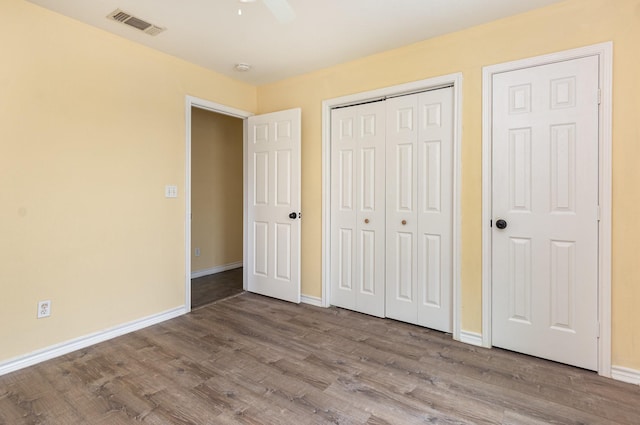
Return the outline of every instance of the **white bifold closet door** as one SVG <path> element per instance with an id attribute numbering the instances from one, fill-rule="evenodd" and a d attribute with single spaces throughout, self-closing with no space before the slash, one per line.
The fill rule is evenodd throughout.
<path id="1" fill-rule="evenodd" d="M 392 318 L 447 332 L 452 330 L 451 302 L 452 298 L 452 250 L 453 88 L 445 88 L 417 94 L 387 99 L 386 167 L 386 316 Z"/>
<path id="2" fill-rule="evenodd" d="M 386 117 L 384 101 L 332 110 L 331 160 L 331 303 L 337 306 L 384 318 L 385 310 L 385 121 Z"/>

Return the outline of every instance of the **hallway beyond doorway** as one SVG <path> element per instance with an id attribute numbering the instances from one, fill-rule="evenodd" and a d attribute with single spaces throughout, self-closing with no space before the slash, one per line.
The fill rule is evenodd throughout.
<path id="1" fill-rule="evenodd" d="M 191 279 L 191 287 L 192 309 L 198 308 L 211 303 L 239 294 L 243 292 L 243 267 L 234 269 L 218 273 L 197 278 Z"/>

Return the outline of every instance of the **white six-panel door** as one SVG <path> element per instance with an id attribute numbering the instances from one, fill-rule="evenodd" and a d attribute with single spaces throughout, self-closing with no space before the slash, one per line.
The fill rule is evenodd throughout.
<path id="1" fill-rule="evenodd" d="M 300 303 L 300 185 L 301 169 L 300 154 L 301 132 L 301 109 L 293 109 L 248 118 L 247 165 L 248 190 L 247 211 L 248 218 L 247 229 L 249 246 L 245 265 L 247 269 L 247 289 L 253 292 L 297 303 Z"/>
<path id="2" fill-rule="evenodd" d="M 594 370 L 597 370 L 598 208 L 598 58 L 595 56 L 498 74 L 493 77 L 492 138 L 493 189 L 492 268 L 492 345 Z M 501 229 L 496 226 L 497 220 L 504 220 L 506 227 Z"/>
<path id="3" fill-rule="evenodd" d="M 384 318 L 385 238 L 385 111 L 384 101 L 332 110 L 331 159 L 331 212 L 331 301 L 334 305 Z"/>
<path id="4" fill-rule="evenodd" d="M 453 88 L 446 88 L 413 95 L 387 99 L 387 191 L 386 316 L 447 332 L 452 330 L 452 260 L 453 124 Z"/>
<path id="5" fill-rule="evenodd" d="M 419 126 L 418 153 L 418 230 L 417 234 L 418 240 L 418 324 L 445 332 L 452 332 L 452 283 L 453 275 L 452 242 L 453 220 L 453 87 L 418 94 Z"/>
<path id="6" fill-rule="evenodd" d="M 387 152 L 386 159 L 388 179 L 386 195 L 387 199 L 387 212 L 386 289 L 386 317 L 417 324 L 418 308 L 417 267 L 418 197 L 417 183 L 418 179 L 417 167 L 418 121 L 419 114 L 417 97 L 413 95 L 399 97 L 387 100 Z"/>

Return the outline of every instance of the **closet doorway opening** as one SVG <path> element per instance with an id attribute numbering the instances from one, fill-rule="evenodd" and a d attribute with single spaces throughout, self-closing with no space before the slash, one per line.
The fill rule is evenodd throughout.
<path id="1" fill-rule="evenodd" d="M 364 229 L 361 236 L 357 231 L 352 242 L 349 237 L 350 232 L 341 215 L 345 211 L 345 206 L 341 204 L 341 200 L 350 205 L 348 200 L 343 197 L 351 193 L 362 201 L 371 198 L 379 199 L 384 198 L 381 205 L 369 208 L 372 212 L 380 210 L 389 209 L 393 192 L 387 187 L 386 195 L 383 191 L 374 195 L 370 190 L 359 194 L 357 188 L 352 191 L 349 184 L 340 186 L 340 182 L 348 182 L 352 179 L 336 179 L 331 176 L 353 176 L 353 183 L 357 186 L 365 180 L 366 175 L 376 175 L 385 173 L 367 173 L 367 169 L 379 164 L 379 159 L 374 161 L 373 156 L 384 158 L 384 140 L 379 143 L 371 140 L 372 146 L 363 145 L 362 150 L 356 146 L 350 151 L 334 139 L 342 135 L 343 140 L 348 140 L 344 136 L 349 134 L 349 127 L 348 122 L 353 122 L 354 131 L 371 120 L 371 134 L 376 133 L 373 122 L 379 122 L 385 115 L 384 108 L 380 106 L 381 111 L 374 113 L 368 110 L 366 105 L 385 100 L 395 104 L 395 99 L 418 99 L 415 94 L 424 93 L 427 98 L 419 113 L 415 107 L 412 113 L 408 115 L 404 111 L 410 109 L 398 107 L 395 111 L 387 110 L 386 120 L 391 123 L 396 118 L 401 119 L 395 124 L 391 124 L 393 128 L 400 126 L 412 127 L 418 123 L 418 115 L 426 112 L 427 121 L 440 115 L 432 108 L 439 105 L 445 107 L 444 100 L 430 98 L 448 91 L 451 104 L 449 115 L 451 119 L 451 130 L 453 134 L 449 138 L 451 145 L 450 172 L 447 197 L 450 208 L 446 215 L 449 222 L 450 236 L 446 236 L 450 241 L 446 254 L 450 260 L 450 276 L 447 276 L 449 296 L 447 296 L 447 326 L 452 332 L 455 339 L 461 339 L 459 314 L 460 282 L 460 176 L 461 110 L 462 75 L 458 73 L 357 94 L 328 100 L 323 103 L 323 283 L 323 305 L 328 306 L 335 303 L 340 306 L 340 297 L 334 292 L 343 288 L 338 288 L 335 283 L 336 279 L 346 273 L 351 276 L 345 282 L 349 281 L 354 287 L 362 284 L 364 280 L 354 280 L 352 276 L 366 275 L 366 270 L 359 266 L 367 262 L 363 260 L 356 264 L 346 260 L 344 255 L 352 256 L 343 252 L 344 256 L 336 255 L 336 251 L 341 251 L 340 246 L 355 250 L 357 255 L 357 249 L 360 245 L 367 258 L 373 256 L 372 244 L 367 251 L 367 244 L 360 243 L 375 237 L 376 241 L 384 242 L 385 233 L 383 224 L 379 232 L 372 236 L 374 232 Z M 336 110 L 357 105 L 364 105 L 356 110 L 364 109 L 360 115 L 355 114 L 355 120 L 336 115 Z M 377 302 L 375 312 L 370 314 L 389 317 L 395 315 L 387 302 Z M 363 215 L 361 227 L 371 226 L 381 220 Z M 380 155 L 372 155 L 374 145 L 379 145 Z M 376 257 L 375 263 L 380 264 L 386 260 Z M 409 225 L 409 219 L 402 219 L 401 223 Z M 382 223 L 389 223 L 381 214 Z M 386 287 L 389 291 L 389 282 L 382 282 Z M 360 161 L 351 164 L 349 158 Z M 384 188 L 384 182 L 374 185 Z M 409 187 L 418 183 L 408 181 Z M 356 202 L 354 198 L 352 207 L 356 208 Z M 342 231 L 335 231 L 338 225 Z M 340 123 L 335 123 L 336 119 L 341 119 Z M 385 152 L 388 160 L 389 151 Z M 373 115 L 380 116 L 374 120 Z M 415 274 L 411 271 L 411 275 L 415 278 Z M 431 275 L 434 281 L 438 279 Z M 385 311 L 380 313 L 380 307 Z M 387 133 L 387 138 L 392 133 Z M 387 168 L 392 164 L 387 163 Z M 384 257 L 384 251 L 380 254 Z M 355 266 L 357 270 L 350 268 Z M 417 153 L 418 148 L 414 147 Z"/>

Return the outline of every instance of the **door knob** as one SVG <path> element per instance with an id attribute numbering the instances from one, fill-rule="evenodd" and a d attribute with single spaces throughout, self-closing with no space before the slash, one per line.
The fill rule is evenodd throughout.
<path id="1" fill-rule="evenodd" d="M 499 229 L 505 229 L 507 226 L 507 222 L 503 219 L 498 219 L 496 222 L 496 227 Z"/>
<path id="2" fill-rule="evenodd" d="M 364 220 L 364 223 L 367 224 L 371 221 L 367 218 L 367 219 Z"/>
<path id="3" fill-rule="evenodd" d="M 289 215 L 289 218 L 292 219 L 296 219 L 297 217 L 297 213 L 293 212 L 292 211 Z"/>
<path id="4" fill-rule="evenodd" d="M 407 221 L 406 220 L 402 220 L 401 223 L 402 225 L 406 225 L 407 223 Z"/>

